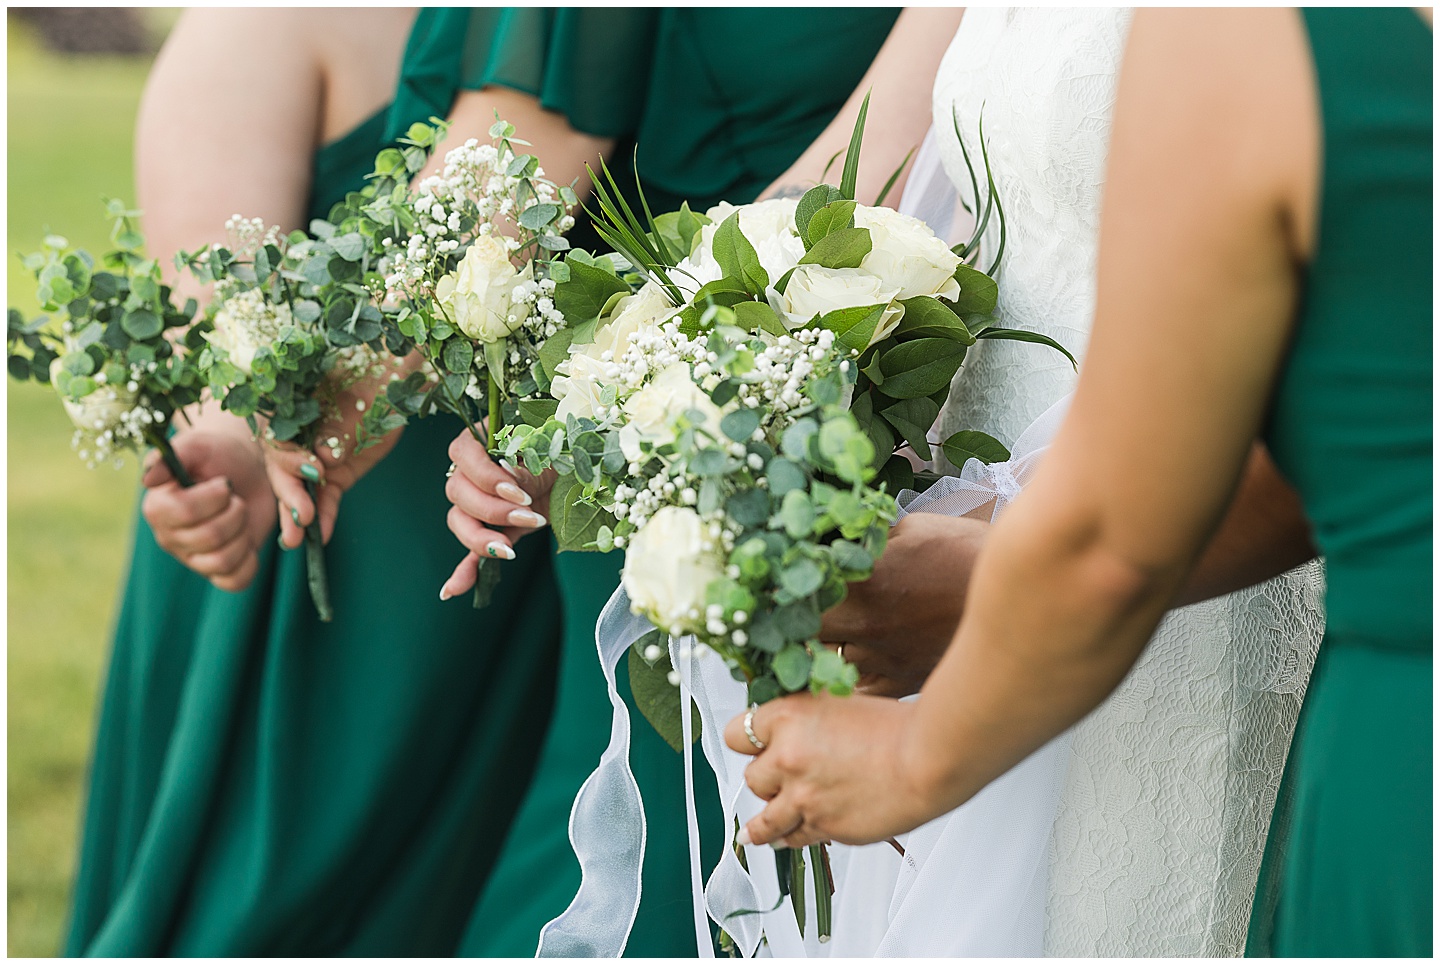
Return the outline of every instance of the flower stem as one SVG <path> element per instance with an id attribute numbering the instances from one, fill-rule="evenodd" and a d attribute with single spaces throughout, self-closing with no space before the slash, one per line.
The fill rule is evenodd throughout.
<path id="1" fill-rule="evenodd" d="M 194 481 L 179 459 L 165 434 L 155 429 L 150 429 L 145 432 L 148 442 L 159 452 L 162 459 L 181 487 L 188 488 L 194 485 Z"/>
<path id="2" fill-rule="evenodd" d="M 815 891 L 817 910 L 817 930 L 819 942 L 823 944 L 830 940 L 832 933 L 832 897 L 834 890 L 827 853 L 823 844 L 809 846 L 808 851 Z"/>
<path id="3" fill-rule="evenodd" d="M 502 402 L 500 388 L 496 379 L 490 376 L 487 380 L 488 390 L 488 424 L 489 434 L 492 438 L 503 426 L 503 419 L 501 406 Z"/>
<path id="4" fill-rule="evenodd" d="M 316 516 L 310 525 L 306 527 L 304 541 L 306 557 L 307 580 L 312 598 L 320 621 L 327 623 L 333 621 L 333 611 L 330 600 L 328 586 L 328 579 L 318 511 L 317 484 L 306 480 L 305 486 L 313 504 L 316 508 Z"/>
<path id="5" fill-rule="evenodd" d="M 490 604 L 494 590 L 501 578 L 501 567 L 499 561 L 480 557 L 477 569 L 477 579 L 472 595 L 472 605 L 474 609 L 482 609 Z"/>

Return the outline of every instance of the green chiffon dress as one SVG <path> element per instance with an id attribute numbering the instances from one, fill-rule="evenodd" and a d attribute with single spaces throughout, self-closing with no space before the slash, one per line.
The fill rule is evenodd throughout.
<path id="1" fill-rule="evenodd" d="M 746 203 L 788 168 L 830 121 L 863 76 L 899 11 L 849 8 L 710 9 L 514 11 L 503 18 L 510 57 L 483 58 L 497 66 L 486 80 L 537 94 L 545 106 L 563 110 L 577 129 L 617 139 L 610 166 L 633 204 L 636 169 L 653 212 L 674 210 L 683 199 L 700 211 L 721 200 Z M 462 944 L 461 954 L 480 956 L 533 956 L 541 927 L 565 909 L 580 884 L 580 869 L 568 839 L 568 818 L 575 794 L 601 757 L 609 734 L 611 713 L 595 647 L 594 627 L 602 607 L 618 584 L 621 554 L 559 553 L 554 560 L 564 608 L 564 632 L 555 714 L 536 775 Z M 632 707 L 631 763 L 644 800 L 648 828 L 641 904 L 625 955 L 692 958 L 697 952 L 692 919 L 682 760 Z M 620 112 L 597 118 L 577 86 L 591 81 L 577 65 L 597 34 L 606 13 L 621 20 L 632 41 L 623 57 L 606 57 L 606 81 L 631 91 Z M 711 869 L 719 859 L 721 813 L 712 773 L 697 753 L 696 786 L 704 866 Z M 596 250 L 595 235 L 580 224 L 570 238 L 578 246 Z M 623 666 L 619 675 L 622 693 L 629 702 Z"/>
<path id="2" fill-rule="evenodd" d="M 1433 84 L 1432 34 L 1412 9 L 1335 9 L 1304 12 L 1319 86 L 1324 153 L 1317 248 L 1309 267 L 1293 347 L 1281 376 L 1267 437 L 1279 467 L 1299 490 L 1327 565 L 1327 628 L 1292 745 L 1254 904 L 1247 954 L 1262 956 L 1429 956 L 1432 952 L 1433 848 L 1432 825 L 1433 630 L 1432 626 Z"/>
<path id="3" fill-rule="evenodd" d="M 549 549 L 542 538 L 522 541 L 489 608 L 476 612 L 466 599 L 440 603 L 437 591 L 463 552 L 445 526 L 447 449 L 461 423 L 437 416 L 408 428 L 393 453 L 347 495 L 327 554 L 335 622 L 320 624 L 306 591 L 303 555 L 268 544 L 252 587 L 237 595 L 218 591 L 161 550 L 143 521 L 139 521 L 100 712 L 65 954 L 114 956 L 231 955 L 452 955 L 530 777 L 550 714 L 561 620 Z M 414 121 L 449 111 L 449 99 L 436 98 L 433 65 L 454 54 L 455 38 L 416 33 L 406 56 L 407 76 L 395 104 L 315 155 L 310 212 L 317 217 L 362 182 L 378 150 Z"/>

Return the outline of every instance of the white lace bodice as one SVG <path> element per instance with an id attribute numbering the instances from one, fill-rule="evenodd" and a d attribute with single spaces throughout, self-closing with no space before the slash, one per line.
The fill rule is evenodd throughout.
<path id="1" fill-rule="evenodd" d="M 1239 955 L 1270 814 L 1303 691 L 1323 627 L 1322 580 L 1318 563 L 1248 591 L 1177 611 L 1164 621 L 1140 662 L 1113 696 L 1076 728 L 1053 836 L 1045 948 L 1050 955 Z M 981 111 L 992 167 L 1007 216 L 1007 240 L 999 276 L 1001 325 L 1047 333 L 1083 359 L 1094 307 L 1101 188 L 1118 71 L 1130 17 L 1128 10 L 971 8 L 943 62 L 934 87 L 934 130 L 944 167 L 966 201 L 971 193 L 952 115 L 977 165 Z M 964 428 L 984 429 L 1010 445 L 1021 431 L 1075 386 L 1076 375 L 1060 354 L 1026 342 L 984 341 L 971 350 L 939 423 L 942 436 Z M 986 233 L 986 264 L 999 241 L 994 220 Z"/>

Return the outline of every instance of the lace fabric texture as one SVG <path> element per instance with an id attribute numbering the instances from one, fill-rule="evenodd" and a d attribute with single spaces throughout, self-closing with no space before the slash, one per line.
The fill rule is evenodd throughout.
<path id="1" fill-rule="evenodd" d="M 1323 572 L 1316 562 L 1251 589 L 1172 612 L 1160 627 L 1134 670 L 1106 702 L 1073 729 L 1070 754 L 1051 842 L 1045 952 L 1050 955 L 1234 956 L 1241 953 L 1265 835 L 1303 693 L 1323 630 Z M 1017 9 L 971 8 L 941 65 L 934 89 L 934 139 L 945 173 L 974 207 L 955 127 L 976 159 L 982 114 L 992 167 L 1007 216 L 1007 240 L 999 276 L 1001 325 L 1047 333 L 1083 359 L 1094 309 L 1101 192 L 1118 72 L 1131 13 L 1123 9 Z M 1026 343 L 983 341 L 972 349 L 939 420 L 942 437 L 963 428 L 984 429 L 1010 445 L 1023 428 L 1074 387 L 1077 376 L 1060 354 Z M 998 246 L 998 225 L 992 222 L 983 241 L 987 253 Z"/>

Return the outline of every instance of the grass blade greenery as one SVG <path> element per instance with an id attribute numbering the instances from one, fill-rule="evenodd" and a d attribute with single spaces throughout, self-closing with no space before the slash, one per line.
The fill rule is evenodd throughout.
<path id="1" fill-rule="evenodd" d="M 859 158 L 871 92 L 867 91 L 860 107 L 842 170 L 842 176 L 839 189 L 846 200 L 854 200 L 858 175 Z"/>
<path id="2" fill-rule="evenodd" d="M 881 190 L 874 203 L 876 207 L 882 206 L 885 199 L 894 186 L 914 155 L 916 149 L 912 147 L 895 171 L 891 175 Z"/>

